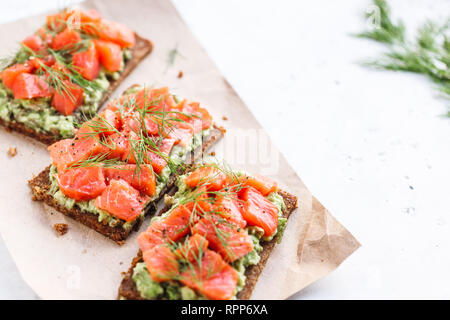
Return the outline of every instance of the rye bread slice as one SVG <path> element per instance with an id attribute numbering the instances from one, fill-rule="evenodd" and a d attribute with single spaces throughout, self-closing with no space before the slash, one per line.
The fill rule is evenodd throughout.
<path id="1" fill-rule="evenodd" d="M 244 288 L 237 294 L 237 299 L 242 300 L 246 300 L 250 299 L 251 294 L 264 267 L 269 257 L 277 242 L 277 237 L 276 237 L 270 241 L 262 243 L 263 250 L 260 254 L 260 262 L 256 265 L 248 267 L 245 272 L 246 280 Z M 118 293 L 118 298 L 124 298 L 128 300 L 144 300 L 140 295 L 132 278 L 133 270 L 137 263 L 143 262 L 142 253 L 140 249 L 138 254 L 132 261 L 131 266 L 121 282 Z M 286 208 L 283 212 L 284 218 L 289 218 L 290 214 L 297 208 L 297 197 L 284 191 L 277 191 L 283 197 Z"/>
<path id="2" fill-rule="evenodd" d="M 109 98 L 111 94 L 131 72 L 153 49 L 153 45 L 151 41 L 144 38 L 135 33 L 136 43 L 130 50 L 132 54 L 132 58 L 126 62 L 122 72 L 117 80 L 109 79 L 110 85 L 108 89 L 104 93 L 99 103 L 99 109 Z M 49 145 L 63 138 L 57 132 L 53 133 L 39 132 L 27 126 L 23 123 L 15 120 L 7 121 L 0 119 L 0 125 L 4 127 L 8 130 L 15 131 L 39 141 L 44 144 Z"/>
<path id="3" fill-rule="evenodd" d="M 105 221 L 101 222 L 98 221 L 98 215 L 83 211 L 76 207 L 69 209 L 59 203 L 52 195 L 48 194 L 51 184 L 49 176 L 50 170 L 50 166 L 28 182 L 32 192 L 32 199 L 36 201 L 42 201 L 48 205 L 56 209 L 65 215 L 89 227 L 113 240 L 119 245 L 124 244 L 125 240 L 133 230 L 138 230 L 144 219 L 138 219 L 134 221 L 132 227 L 126 230 L 121 225 L 112 227 Z M 203 138 L 203 144 L 191 153 L 189 161 L 196 159 L 214 144 L 218 140 L 223 136 L 224 129 L 213 126 L 209 135 Z M 181 172 L 174 172 L 169 178 L 167 185 L 161 191 L 159 197 L 147 205 L 145 215 L 154 214 L 156 210 L 157 202 L 172 188 L 177 176 Z"/>

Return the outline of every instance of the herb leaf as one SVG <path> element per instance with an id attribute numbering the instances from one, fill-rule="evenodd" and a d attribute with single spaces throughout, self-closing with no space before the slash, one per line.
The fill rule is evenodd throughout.
<path id="1" fill-rule="evenodd" d="M 390 8 L 385 0 L 373 0 L 375 10 L 375 14 L 378 14 L 379 21 L 372 29 L 355 35 L 361 38 L 368 38 L 387 45 L 388 51 L 379 58 L 365 63 L 367 65 L 382 69 L 397 71 L 404 71 L 418 73 L 426 75 L 437 85 L 437 89 L 444 94 L 445 98 L 450 98 L 450 16 L 445 23 L 439 24 L 429 20 L 418 29 L 415 39 L 411 40 L 406 39 L 405 34 L 405 29 L 403 21 L 393 22 L 390 13 Z M 450 116 L 450 112 L 446 115 Z"/>

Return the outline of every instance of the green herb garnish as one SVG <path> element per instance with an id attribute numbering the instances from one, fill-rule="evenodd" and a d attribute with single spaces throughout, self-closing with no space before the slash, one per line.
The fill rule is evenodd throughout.
<path id="1" fill-rule="evenodd" d="M 374 27 L 370 30 L 355 35 L 358 37 L 371 39 L 384 44 L 388 47 L 388 52 L 384 53 L 379 59 L 367 62 L 364 64 L 374 67 L 388 70 L 412 72 L 427 75 L 437 85 L 437 89 L 444 94 L 445 97 L 450 98 L 450 17 L 442 24 L 428 21 L 417 30 L 417 34 L 413 40 L 408 40 L 406 37 L 404 24 L 402 21 L 394 22 L 392 20 L 389 6 L 385 0 L 373 0 L 375 11 L 367 14 L 367 18 L 374 18 Z M 450 111 L 446 114 L 450 117 Z"/>

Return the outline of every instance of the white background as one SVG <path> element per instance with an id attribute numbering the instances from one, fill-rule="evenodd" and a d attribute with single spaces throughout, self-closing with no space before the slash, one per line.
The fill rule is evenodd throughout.
<path id="1" fill-rule="evenodd" d="M 365 0 L 276 1 L 246 0 L 173 0 L 181 15 L 223 73 L 269 133 L 271 137 L 312 192 L 363 245 L 333 273 L 310 286 L 294 297 L 302 299 L 395 298 L 450 298 L 450 167 L 450 119 L 444 116 L 450 108 L 450 101 L 439 97 L 430 81 L 419 75 L 371 70 L 357 63 L 383 52 L 382 45 L 350 36 L 366 27 L 364 13 L 371 3 Z M 394 16 L 403 18 L 411 31 L 427 18 L 442 19 L 450 13 L 450 0 L 391 0 Z M 4 245 L 0 242 L 0 298 L 37 298 L 22 280 Z M 65 5 L 68 1 L 37 1 L 16 1 L 9 1 L 0 12 L 0 24 Z"/>

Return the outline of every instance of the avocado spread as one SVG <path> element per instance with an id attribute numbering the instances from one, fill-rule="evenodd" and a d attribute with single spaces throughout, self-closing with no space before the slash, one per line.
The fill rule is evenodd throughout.
<path id="1" fill-rule="evenodd" d="M 99 107 L 99 103 L 104 93 L 110 87 L 110 79 L 116 80 L 120 75 L 120 71 L 112 73 L 107 71 L 102 67 L 98 77 L 94 81 L 89 81 L 90 85 L 84 88 L 83 100 L 83 104 L 74 111 L 72 115 L 67 116 L 63 115 L 51 106 L 51 98 L 14 99 L 12 91 L 8 88 L 0 81 L 0 118 L 6 122 L 19 122 L 32 129 L 38 132 L 51 133 L 63 138 L 68 138 L 74 135 L 76 128 L 76 123 L 83 119 L 84 115 L 92 115 L 96 113 Z M 12 63 L 24 63 L 29 57 L 29 53 L 22 48 L 17 54 Z M 131 53 L 127 48 L 123 52 L 123 63 L 131 58 Z"/>
<path id="2" fill-rule="evenodd" d="M 49 177 L 51 184 L 49 192 L 60 204 L 70 209 L 75 206 L 84 212 L 92 213 L 98 215 L 98 222 L 106 221 L 111 227 L 121 226 L 127 230 L 133 226 L 133 222 L 127 222 L 116 217 L 103 210 L 97 208 L 94 204 L 95 200 L 85 201 L 76 201 L 64 195 L 59 188 L 56 177 L 57 173 L 57 169 L 52 164 L 50 171 Z M 156 174 L 156 191 L 154 196 L 148 201 L 147 205 L 159 197 L 162 190 L 166 185 L 173 170 L 183 162 L 186 155 L 200 146 L 202 142 L 202 138 L 209 135 L 211 129 L 207 129 L 197 133 L 193 137 L 192 142 L 189 146 L 183 147 L 178 145 L 173 147 L 169 156 L 172 163 L 172 168 L 168 165 L 164 168 L 160 174 Z M 144 213 L 141 213 L 139 218 L 143 218 Z"/>
<path id="3" fill-rule="evenodd" d="M 144 262 L 140 262 L 134 267 L 132 278 L 138 291 L 144 299 L 173 299 L 190 300 L 207 299 L 191 289 L 175 281 L 157 282 L 152 280 Z M 247 267 L 258 264 L 260 260 L 260 253 L 263 249 L 260 242 L 269 241 L 276 235 L 278 235 L 278 242 L 281 242 L 284 229 L 286 225 L 287 219 L 282 216 L 282 211 L 285 210 L 285 204 L 282 196 L 275 192 L 268 195 L 267 199 L 279 209 L 278 214 L 278 227 L 276 233 L 269 238 L 263 238 L 264 230 L 255 226 L 249 226 L 246 229 L 253 241 L 254 249 L 243 257 L 233 262 L 232 267 L 237 270 L 239 274 L 239 278 L 235 293 L 233 298 L 235 299 L 238 292 L 244 288 L 246 279 L 245 272 Z M 184 181 L 185 175 L 180 175 L 175 182 L 178 190 L 170 200 L 172 205 L 171 209 L 164 213 L 163 215 L 152 218 L 152 222 L 156 220 L 162 219 L 170 214 L 172 208 L 176 207 L 176 204 L 186 196 L 189 190 Z"/>

